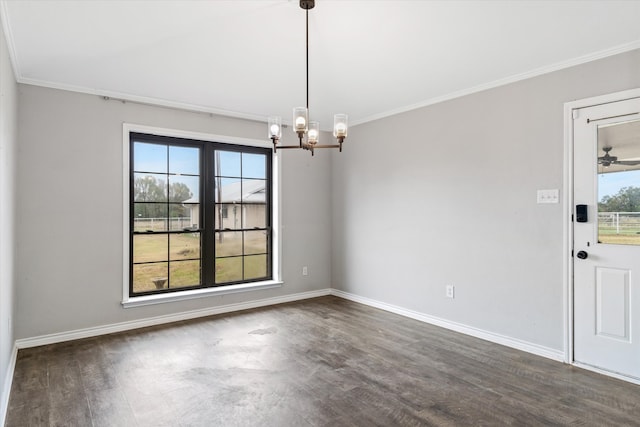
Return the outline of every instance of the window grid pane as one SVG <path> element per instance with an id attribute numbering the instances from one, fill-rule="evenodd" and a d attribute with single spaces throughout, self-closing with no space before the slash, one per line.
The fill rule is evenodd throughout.
<path id="1" fill-rule="evenodd" d="M 166 288 L 166 283 L 168 280 L 168 262 L 162 263 L 155 263 L 139 264 L 133 265 L 133 288 L 134 292 L 139 293 L 148 292 Z"/>
<path id="2" fill-rule="evenodd" d="M 216 153 L 215 188 L 216 264 L 216 284 L 255 280 L 267 278 L 269 273 L 268 262 L 269 257 L 268 230 L 268 201 L 267 154 L 258 153 L 243 153 L 239 155 L 221 151 Z"/>
<path id="3" fill-rule="evenodd" d="M 130 215 L 131 225 L 131 296 L 161 293 L 196 287 L 216 286 L 268 279 L 271 273 L 269 236 L 270 232 L 270 150 L 149 135 L 131 134 L 132 159 Z M 203 168 L 214 171 L 214 175 L 206 181 L 200 172 Z"/>
<path id="4" fill-rule="evenodd" d="M 267 254 L 261 255 L 248 256 L 244 257 L 244 265 L 245 279 L 255 279 L 266 278 L 268 269 L 267 264 Z"/>
<path id="5" fill-rule="evenodd" d="M 200 260 L 189 260 L 187 261 L 180 261 L 170 262 L 169 271 L 169 287 L 172 288 L 191 287 L 199 285 L 201 281 L 200 276 Z"/>
<path id="6" fill-rule="evenodd" d="M 133 201 L 133 232 L 146 234 L 133 234 L 132 239 L 132 294 L 160 292 L 167 289 L 185 286 L 199 286 L 201 282 L 200 264 L 201 244 L 200 233 L 173 234 L 168 231 L 191 230 L 195 223 L 197 229 L 198 220 L 194 222 L 193 210 L 199 213 L 198 193 L 199 195 L 200 148 L 177 146 L 169 144 L 134 142 L 133 147 Z"/>

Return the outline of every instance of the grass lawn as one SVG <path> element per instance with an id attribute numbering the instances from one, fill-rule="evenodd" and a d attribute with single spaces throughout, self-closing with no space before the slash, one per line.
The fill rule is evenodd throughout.
<path id="1" fill-rule="evenodd" d="M 617 234 L 615 228 L 600 227 L 598 237 L 600 243 L 613 244 L 640 245 L 640 229 L 626 229 Z"/>
<path id="2" fill-rule="evenodd" d="M 156 283 L 163 288 L 177 288 L 193 286 L 201 284 L 200 233 L 168 234 L 143 234 L 134 236 L 133 258 L 135 263 L 150 263 L 133 265 L 133 282 L 134 292 L 143 292 L 157 289 Z M 216 235 L 216 283 L 223 283 L 247 279 L 265 277 L 267 273 L 267 241 L 264 231 L 246 231 L 242 240 L 243 232 L 227 232 L 221 237 Z M 245 256 L 243 256 L 243 242 Z"/>

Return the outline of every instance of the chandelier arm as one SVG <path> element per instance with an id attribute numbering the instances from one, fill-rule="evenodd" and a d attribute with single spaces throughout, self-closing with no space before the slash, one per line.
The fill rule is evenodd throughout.
<path id="1" fill-rule="evenodd" d="M 317 144 L 313 146 L 316 148 L 339 148 L 339 151 L 342 152 L 342 146 L 344 139 L 345 138 L 339 138 L 338 140 L 338 144 L 328 145 L 319 145 Z"/>
<path id="2" fill-rule="evenodd" d="M 290 145 L 286 146 L 278 145 L 278 150 L 287 149 L 300 149 L 301 147 L 297 145 Z"/>

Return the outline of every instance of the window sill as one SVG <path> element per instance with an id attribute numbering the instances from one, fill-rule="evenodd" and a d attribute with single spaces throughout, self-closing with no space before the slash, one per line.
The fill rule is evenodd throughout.
<path id="1" fill-rule="evenodd" d="M 280 287 L 284 284 L 280 281 L 271 280 L 271 281 L 256 282 L 219 287 L 193 290 L 163 294 L 135 297 L 131 297 L 122 301 L 122 307 L 128 308 L 172 302 L 229 294 Z"/>

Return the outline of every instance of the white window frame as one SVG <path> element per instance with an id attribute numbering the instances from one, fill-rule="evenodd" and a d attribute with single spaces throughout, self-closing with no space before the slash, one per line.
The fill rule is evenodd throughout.
<path id="1" fill-rule="evenodd" d="M 281 261 L 282 245 L 280 236 L 281 224 L 281 209 L 280 186 L 281 166 L 275 153 L 272 158 L 272 237 L 273 241 L 272 252 L 272 280 L 238 284 L 209 288 L 205 288 L 142 296 L 129 296 L 129 289 L 130 247 L 129 243 L 130 235 L 130 156 L 130 133 L 143 133 L 155 135 L 232 144 L 265 148 L 272 148 L 271 141 L 266 141 L 223 135 L 219 135 L 163 128 L 128 123 L 124 123 L 122 148 L 123 158 L 123 274 L 122 287 L 123 293 L 122 306 L 126 308 L 178 301 L 279 287 L 283 285 L 282 278 L 282 265 Z"/>

